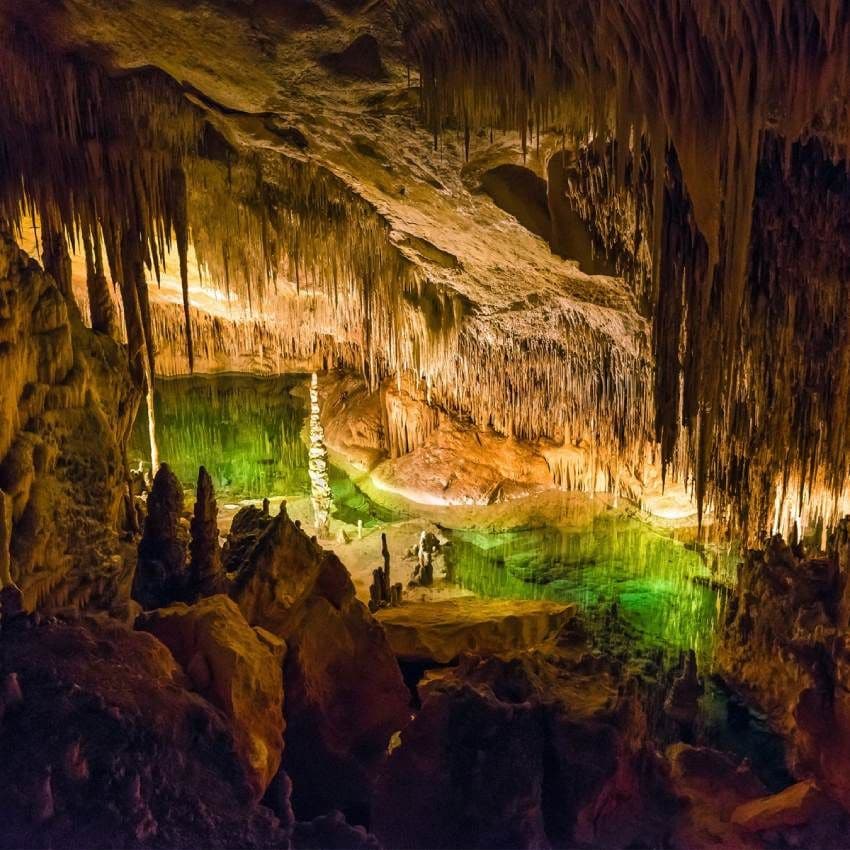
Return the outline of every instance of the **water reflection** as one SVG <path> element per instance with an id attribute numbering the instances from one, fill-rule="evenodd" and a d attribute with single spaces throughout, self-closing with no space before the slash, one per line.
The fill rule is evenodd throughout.
<path id="1" fill-rule="evenodd" d="M 614 515 L 597 517 L 591 526 L 582 529 L 550 527 L 498 533 L 451 532 L 452 545 L 446 549 L 446 564 L 454 581 L 477 594 L 494 597 L 546 599 L 578 603 L 592 632 L 608 651 L 650 655 L 658 651 L 675 658 L 682 649 L 694 648 L 702 662 L 709 661 L 719 609 L 719 598 L 715 588 L 718 574 L 725 566 L 629 517 Z"/>
<path id="2" fill-rule="evenodd" d="M 307 403 L 300 389 L 308 376 L 293 374 L 268 377 L 239 374 L 160 379 L 155 396 L 157 431 L 160 455 L 188 489 L 195 486 L 199 465 L 206 466 L 221 497 L 235 501 L 275 496 L 293 498 L 309 495 L 308 452 L 302 432 L 307 415 Z M 334 519 L 351 524 L 361 522 L 366 527 L 395 520 L 396 514 L 374 503 L 362 493 L 344 472 L 331 466 L 329 476 L 335 503 Z M 137 419 L 128 452 L 130 464 L 147 463 L 150 453 L 145 408 Z"/>
<path id="3" fill-rule="evenodd" d="M 155 403 L 160 457 L 169 464 L 179 479 L 188 487 L 194 486 L 200 464 L 206 466 L 218 491 L 232 498 L 259 498 L 272 494 L 296 495 L 308 493 L 307 448 L 301 438 L 301 430 L 306 414 L 305 402 L 291 393 L 303 377 L 290 375 L 264 379 L 243 374 L 161 380 L 156 388 Z M 129 453 L 132 464 L 150 457 L 145 409 L 137 417 Z"/>

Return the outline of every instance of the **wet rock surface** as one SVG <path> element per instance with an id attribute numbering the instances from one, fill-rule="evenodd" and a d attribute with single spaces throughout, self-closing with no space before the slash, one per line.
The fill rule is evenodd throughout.
<path id="1" fill-rule="evenodd" d="M 528 648 L 553 639 L 575 614 L 575 606 L 560 603 L 510 600 L 486 600 L 475 598 L 460 598 L 433 602 L 404 602 L 401 606 L 378 611 L 377 618 L 385 630 L 393 652 L 404 662 L 430 662 L 444 664 L 452 662 L 465 652 L 495 654 Z"/>

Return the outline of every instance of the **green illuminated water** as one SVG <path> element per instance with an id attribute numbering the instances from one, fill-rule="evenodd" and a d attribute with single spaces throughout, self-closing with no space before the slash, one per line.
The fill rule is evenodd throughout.
<path id="1" fill-rule="evenodd" d="M 220 498 L 236 501 L 275 496 L 291 498 L 309 495 L 308 454 L 302 431 L 308 413 L 305 398 L 297 389 L 305 384 L 306 375 L 287 375 L 268 377 L 227 374 L 159 380 L 155 395 L 155 407 L 160 458 L 169 464 L 181 482 L 188 488 L 194 488 L 199 466 L 204 465 L 210 473 Z M 366 526 L 393 520 L 395 515 L 368 499 L 341 470 L 331 467 L 329 475 L 336 506 L 334 518 L 355 525 L 359 519 Z M 143 407 L 136 421 L 128 453 L 131 465 L 148 464 L 150 454 L 146 411 Z"/>
<path id="2" fill-rule="evenodd" d="M 694 648 L 704 675 L 711 669 L 712 647 L 722 600 L 714 580 L 728 576 L 735 557 L 708 556 L 678 542 L 642 522 L 613 511 L 580 528 L 548 526 L 501 532 L 445 530 L 451 544 L 443 549 L 450 580 L 482 596 L 515 599 L 544 599 L 577 603 L 594 645 L 658 684 L 649 699 L 661 700 L 681 651 Z M 224 375 L 160 380 L 155 399 L 160 454 L 188 489 L 195 485 L 199 465 L 206 466 L 213 478 L 221 503 L 268 496 L 299 497 L 309 495 L 308 456 L 303 431 L 307 415 L 304 374 L 269 377 Z M 761 720 L 746 715 L 742 726 L 728 720 L 729 696 L 718 684 L 708 680 L 701 721 L 707 742 L 750 758 L 770 787 L 787 785 L 780 742 Z M 336 519 L 350 524 L 385 525 L 401 517 L 371 501 L 342 470 L 330 467 Z M 150 459 L 145 409 L 141 410 L 134 431 L 128 456 L 133 467 Z"/>
<path id="3" fill-rule="evenodd" d="M 541 599 L 574 602 L 585 612 L 591 632 L 611 651 L 632 655 L 659 651 L 668 656 L 677 656 L 680 650 L 694 648 L 702 661 L 709 660 L 719 607 L 717 592 L 711 586 L 717 569 L 712 560 L 636 520 L 614 513 L 597 517 L 591 526 L 579 529 L 548 527 L 498 533 L 450 532 L 451 546 L 446 549 L 446 566 L 454 582 L 480 595 L 524 599 Z"/>

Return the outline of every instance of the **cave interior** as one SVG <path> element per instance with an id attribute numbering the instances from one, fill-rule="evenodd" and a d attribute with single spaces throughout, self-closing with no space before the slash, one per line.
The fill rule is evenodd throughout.
<path id="1" fill-rule="evenodd" d="M 279 848 L 283 849 L 702 848 L 843 850 L 850 839 L 850 4 L 833 0 L 0 0 L 0 848 Z"/>

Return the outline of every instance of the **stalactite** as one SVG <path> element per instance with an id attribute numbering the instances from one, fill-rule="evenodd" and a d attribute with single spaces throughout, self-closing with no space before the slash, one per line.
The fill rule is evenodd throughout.
<path id="1" fill-rule="evenodd" d="M 186 347 L 187 360 L 190 373 L 194 371 L 194 360 L 193 343 L 190 314 L 190 308 L 188 274 L 188 256 L 189 230 L 187 206 L 187 193 L 185 173 L 182 168 L 178 167 L 174 171 L 173 182 L 174 200 L 174 225 L 179 261 L 184 314 Z"/>
<path id="2" fill-rule="evenodd" d="M 653 319 L 655 429 L 664 463 L 692 482 L 700 509 L 706 504 L 753 532 L 763 523 L 777 483 L 796 475 L 801 502 L 811 498 L 817 480 L 838 495 L 847 482 L 842 449 L 847 435 L 843 336 L 832 334 L 839 353 L 823 369 L 839 392 L 778 392 L 778 386 L 800 387 L 800 352 L 834 326 L 832 312 L 800 314 L 794 286 L 813 275 L 799 262 L 780 267 L 770 250 L 755 256 L 783 219 L 776 204 L 776 221 L 760 217 L 759 174 L 769 161 L 792 161 L 796 142 L 813 136 L 841 174 L 850 139 L 850 8 L 840 0 L 760 2 L 756 0 L 680 0 L 672 7 L 647 0 L 551 1 L 534 5 L 515 0 L 483 0 L 477 3 L 402 0 L 399 11 L 407 44 L 421 71 L 424 115 L 436 129 L 451 116 L 462 116 L 474 125 L 515 128 L 525 139 L 526 115 L 574 140 L 591 140 L 578 171 L 598 181 L 590 197 L 608 196 L 601 209 L 585 199 L 585 218 L 595 219 L 603 243 L 627 245 L 633 210 L 646 219 L 638 225 L 651 247 L 651 263 L 634 254 L 630 274 L 637 290 L 644 289 L 647 269 L 651 271 L 647 312 Z M 763 431 L 764 409 L 776 402 L 775 413 L 794 425 Z M 810 200 L 840 197 L 833 185 L 810 186 Z M 763 343 L 776 329 L 769 317 L 784 316 L 778 345 Z M 788 205 L 793 188 L 780 176 L 776 184 Z M 769 293 L 761 293 L 764 264 L 774 282 Z M 747 456 L 760 437 L 763 448 L 755 462 Z M 840 226 L 834 217 L 828 233 L 838 243 Z M 639 156 L 642 166 L 628 174 L 630 158 Z M 834 263 L 842 248 L 824 251 Z M 813 438 L 817 422 L 828 436 Z"/>
<path id="3" fill-rule="evenodd" d="M 118 338 L 117 316 L 104 270 L 100 240 L 87 233 L 83 237 L 83 243 L 85 255 L 89 314 L 92 328 L 113 338 Z"/>
<path id="4" fill-rule="evenodd" d="M 64 296 L 69 298 L 72 293 L 72 276 L 70 255 L 64 233 L 45 225 L 42 229 L 42 261 L 44 268 L 54 279 L 60 291 Z"/>

